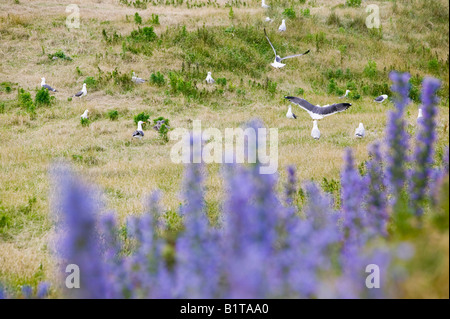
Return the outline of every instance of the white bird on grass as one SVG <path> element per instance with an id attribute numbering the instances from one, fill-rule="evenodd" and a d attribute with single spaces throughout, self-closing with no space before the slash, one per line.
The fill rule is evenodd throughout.
<path id="1" fill-rule="evenodd" d="M 318 140 L 320 138 L 321 134 L 319 128 L 318 130 L 317 120 L 314 120 L 313 123 L 313 128 L 311 132 L 311 136 L 315 139 Z"/>
<path id="2" fill-rule="evenodd" d="M 270 6 L 266 4 L 265 5 L 265 0 L 262 0 L 262 2 L 261 7 L 266 9 L 269 8 L 270 8 Z"/>
<path id="3" fill-rule="evenodd" d="M 265 22 L 272 22 L 273 21 L 270 17 L 266 17 L 265 20 Z"/>
<path id="4" fill-rule="evenodd" d="M 139 121 L 138 124 L 137 130 L 133 133 L 132 137 L 140 139 L 144 136 L 144 133 L 142 128 L 142 124 L 144 123 L 143 121 Z"/>
<path id="5" fill-rule="evenodd" d="M 290 104 L 289 107 L 289 108 L 286 114 L 286 117 L 292 119 L 297 119 L 297 116 L 292 112 L 292 108 Z"/>
<path id="6" fill-rule="evenodd" d="M 89 118 L 88 115 L 89 111 L 87 108 L 81 116 L 81 119 L 88 119 Z"/>
<path id="7" fill-rule="evenodd" d="M 208 84 L 212 84 L 216 82 L 215 81 L 212 77 L 211 74 L 211 72 L 209 72 L 208 71 L 207 76 L 205 80 Z"/>
<path id="8" fill-rule="evenodd" d="M 344 95 L 338 98 L 341 98 L 339 99 L 346 98 L 347 98 L 349 93 L 351 92 L 351 91 L 347 89 Z"/>
<path id="9" fill-rule="evenodd" d="M 355 136 L 358 138 L 363 138 L 365 135 L 365 129 L 363 125 L 363 123 L 359 123 L 358 129 L 357 127 L 355 130 Z"/>
<path id="10" fill-rule="evenodd" d="M 86 83 L 83 83 L 83 85 L 82 90 L 77 93 L 71 97 L 78 97 L 80 98 L 87 95 Z"/>
<path id="11" fill-rule="evenodd" d="M 132 81 L 137 84 L 141 84 L 146 82 L 146 80 L 138 77 L 134 74 L 136 73 L 134 71 L 132 74 Z"/>
<path id="12" fill-rule="evenodd" d="M 381 95 L 374 99 L 375 102 L 382 103 L 388 98 L 388 95 L 384 94 L 382 95 Z"/>
<path id="13" fill-rule="evenodd" d="M 45 77 L 41 78 L 41 87 L 45 88 L 53 92 L 57 92 L 57 90 L 46 84 L 45 78 L 43 78 Z"/>
<path id="14" fill-rule="evenodd" d="M 282 22 L 278 29 L 279 32 L 283 32 L 287 30 L 286 29 L 285 19 L 282 19 Z"/>
<path id="15" fill-rule="evenodd" d="M 275 59 L 273 63 L 270 64 L 275 68 L 281 68 L 285 66 L 285 64 L 280 62 L 286 59 L 300 56 L 308 54 L 311 51 L 309 50 L 301 54 L 292 55 L 281 58 L 277 53 L 268 36 L 265 29 L 264 30 L 265 36 L 267 40 L 272 48 L 275 55 Z"/>

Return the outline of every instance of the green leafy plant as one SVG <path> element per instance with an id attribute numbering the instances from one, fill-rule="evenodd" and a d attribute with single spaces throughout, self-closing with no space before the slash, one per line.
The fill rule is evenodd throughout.
<path id="1" fill-rule="evenodd" d="M 108 118 L 112 121 L 113 121 L 117 120 L 119 115 L 117 110 L 110 110 L 108 113 Z"/>
<path id="2" fill-rule="evenodd" d="M 142 19 L 138 12 L 136 12 L 134 16 L 134 20 L 136 24 L 142 24 Z"/>
<path id="3" fill-rule="evenodd" d="M 158 71 L 159 72 L 153 73 L 151 74 L 150 79 L 150 83 L 151 83 L 158 86 L 163 86 L 165 83 L 165 79 L 163 74 L 162 74 Z"/>
<path id="4" fill-rule="evenodd" d="M 227 82 L 226 78 L 217 78 L 216 81 L 217 84 L 221 86 L 226 86 Z"/>
<path id="5" fill-rule="evenodd" d="M 90 120 L 87 118 L 80 118 L 80 122 L 83 127 L 88 127 L 90 124 Z"/>
<path id="6" fill-rule="evenodd" d="M 19 105 L 27 110 L 27 112 L 32 113 L 32 114 L 35 113 L 35 104 L 34 104 L 30 93 L 26 91 L 22 88 L 20 88 L 18 92 L 18 101 Z"/>
<path id="7" fill-rule="evenodd" d="M 346 6 L 351 7 L 360 7 L 361 5 L 361 0 L 346 0 Z"/>
<path id="8" fill-rule="evenodd" d="M 140 113 L 138 115 L 134 116 L 134 121 L 136 125 L 137 125 L 139 121 L 141 121 L 145 123 L 147 122 L 150 116 L 150 115 L 144 112 Z"/>
<path id="9" fill-rule="evenodd" d="M 52 54 L 48 54 L 49 59 L 52 60 L 57 59 L 57 58 L 65 60 L 72 61 L 72 58 L 66 55 L 62 50 L 58 50 L 58 51 Z"/>
<path id="10" fill-rule="evenodd" d="M 159 25 L 160 24 L 159 20 L 159 16 L 158 14 L 154 14 L 152 13 L 151 19 L 151 23 L 155 25 Z"/>
<path id="11" fill-rule="evenodd" d="M 50 105 L 51 101 L 51 98 L 49 93 L 47 89 L 46 88 L 42 88 L 38 90 L 35 97 L 35 104 L 36 106 L 45 105 Z"/>
<path id="12" fill-rule="evenodd" d="M 169 141 L 168 134 L 168 133 L 171 129 L 169 125 L 169 119 L 168 119 L 161 116 L 153 120 L 154 125 L 155 124 L 154 128 L 158 131 L 159 135 L 160 138 L 162 142 L 166 143 Z"/>

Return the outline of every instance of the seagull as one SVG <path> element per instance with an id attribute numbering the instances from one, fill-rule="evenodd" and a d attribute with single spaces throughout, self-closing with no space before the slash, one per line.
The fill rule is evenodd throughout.
<path id="1" fill-rule="evenodd" d="M 137 84 L 141 84 L 146 82 L 146 80 L 138 77 L 134 74 L 136 73 L 134 71 L 132 74 L 132 81 Z"/>
<path id="2" fill-rule="evenodd" d="M 77 93 L 71 97 L 80 97 L 80 98 L 87 95 L 86 83 L 83 83 L 83 85 L 82 90 Z"/>
<path id="3" fill-rule="evenodd" d="M 266 9 L 269 8 L 271 7 L 265 4 L 265 0 L 262 0 L 262 2 L 261 7 Z"/>
<path id="4" fill-rule="evenodd" d="M 265 22 L 272 22 L 273 21 L 270 17 L 266 17 L 265 20 Z"/>
<path id="5" fill-rule="evenodd" d="M 297 116 L 292 112 L 292 108 L 290 105 L 289 108 L 286 114 L 286 117 L 289 118 L 293 119 L 297 119 Z"/>
<path id="6" fill-rule="evenodd" d="M 351 91 L 347 89 L 344 95 L 338 98 L 341 98 L 339 99 L 346 98 L 347 98 L 349 93 L 351 92 Z"/>
<path id="7" fill-rule="evenodd" d="M 212 77 L 211 74 L 211 72 L 209 72 L 208 71 L 207 76 L 205 80 L 208 84 L 212 84 L 216 82 L 215 81 Z"/>
<path id="8" fill-rule="evenodd" d="M 318 130 L 317 120 L 314 120 L 313 123 L 313 128 L 311 132 L 311 136 L 315 139 L 317 140 L 319 139 L 321 134 L 319 128 Z"/>
<path id="9" fill-rule="evenodd" d="M 423 119 L 423 115 L 422 108 L 419 108 L 419 110 L 417 120 L 418 122 L 422 117 Z"/>
<path id="10" fill-rule="evenodd" d="M 283 32 L 287 30 L 286 29 L 285 19 L 282 19 L 282 22 L 278 29 L 279 32 Z"/>
<path id="11" fill-rule="evenodd" d="M 279 55 L 277 55 L 276 51 L 269 38 L 267 35 L 265 28 L 264 30 L 265 36 L 273 50 L 275 55 L 275 59 L 273 63 L 270 64 L 275 68 L 281 68 L 285 66 L 286 65 L 280 62 L 286 59 L 304 55 L 308 54 L 311 51 L 309 50 L 301 54 L 292 55 L 281 58 Z"/>
<path id="12" fill-rule="evenodd" d="M 57 92 L 58 91 L 45 83 L 45 78 L 43 78 L 45 77 L 41 78 L 41 87 L 45 88 L 53 92 Z"/>
<path id="13" fill-rule="evenodd" d="M 144 133 L 142 129 L 142 124 L 144 123 L 143 121 L 139 121 L 138 124 L 137 130 L 134 132 L 132 136 L 135 138 L 141 139 L 144 135 Z"/>
<path id="14" fill-rule="evenodd" d="M 316 106 L 301 98 L 289 96 L 284 97 L 291 102 L 298 105 L 303 109 L 306 110 L 313 120 L 318 120 L 330 115 L 347 110 L 351 105 L 350 103 L 339 103 L 330 105 L 320 106 L 318 105 Z"/>
<path id="15" fill-rule="evenodd" d="M 81 116 L 81 119 L 88 119 L 88 115 L 89 111 L 88 112 L 87 108 Z"/>
<path id="16" fill-rule="evenodd" d="M 359 138 L 363 138 L 365 135 L 365 129 L 362 123 L 359 123 L 358 129 L 357 127 L 355 130 L 355 136 Z"/>
<path id="17" fill-rule="evenodd" d="M 388 95 L 382 94 L 384 95 L 381 95 L 374 99 L 375 102 L 382 103 L 388 98 Z"/>

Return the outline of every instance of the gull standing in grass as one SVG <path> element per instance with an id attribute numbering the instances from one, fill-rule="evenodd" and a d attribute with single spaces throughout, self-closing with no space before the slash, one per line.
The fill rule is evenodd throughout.
<path id="1" fill-rule="evenodd" d="M 363 125 L 363 123 L 359 123 L 358 129 L 357 127 L 355 130 L 355 136 L 358 138 L 363 138 L 365 135 L 365 129 Z"/>
<path id="2" fill-rule="evenodd" d="M 87 108 L 81 116 L 81 119 L 88 119 L 89 118 L 88 115 L 89 111 Z"/>
<path id="3" fill-rule="evenodd" d="M 132 81 L 137 84 L 141 84 L 146 82 L 147 81 L 143 79 L 136 76 L 135 72 L 133 70 L 132 77 Z"/>
<path id="4" fill-rule="evenodd" d="M 382 95 L 381 95 L 374 99 L 375 102 L 382 103 L 388 98 L 388 95 L 384 94 Z"/>
<path id="5" fill-rule="evenodd" d="M 292 108 L 290 104 L 289 107 L 289 108 L 286 114 L 286 117 L 292 119 L 297 119 L 297 116 L 292 112 Z"/>
<path id="6" fill-rule="evenodd" d="M 287 30 L 286 29 L 285 19 L 282 19 L 282 22 L 278 29 L 279 32 L 283 32 Z"/>
<path id="7" fill-rule="evenodd" d="M 261 7 L 266 9 L 271 7 L 265 3 L 265 0 L 262 0 L 262 2 Z"/>
<path id="8" fill-rule="evenodd" d="M 144 136 L 144 133 L 142 128 L 142 124 L 144 123 L 143 121 L 139 121 L 138 124 L 137 130 L 133 133 L 132 137 L 140 139 Z"/>
<path id="9" fill-rule="evenodd" d="M 216 82 L 215 81 L 212 77 L 211 74 L 211 72 L 209 72 L 208 71 L 207 76 L 205 80 L 208 84 L 212 84 Z"/>
<path id="10" fill-rule="evenodd" d="M 270 64 L 275 68 L 281 68 L 285 66 L 286 65 L 280 62 L 286 59 L 300 56 L 308 54 L 311 51 L 309 50 L 301 54 L 292 55 L 281 58 L 277 53 L 268 36 L 265 29 L 264 30 L 265 36 L 267 40 L 272 48 L 275 55 L 275 59 L 273 63 Z"/>
<path id="11" fill-rule="evenodd" d="M 285 99 L 287 99 L 291 102 L 299 106 L 303 109 L 306 110 L 313 120 L 318 120 L 330 115 L 347 110 L 351 105 L 350 103 L 340 103 L 329 105 L 322 106 L 314 105 L 303 99 L 298 97 L 286 96 Z"/>
<path id="12" fill-rule="evenodd" d="M 313 123 L 313 128 L 311 132 L 311 136 L 315 139 L 318 140 L 320 138 L 321 134 L 319 129 L 318 128 L 317 120 L 314 120 Z"/>
<path id="13" fill-rule="evenodd" d="M 351 92 L 351 91 L 347 89 L 344 95 L 338 98 L 341 98 L 339 99 L 346 98 L 347 98 L 349 93 Z"/>
<path id="14" fill-rule="evenodd" d="M 265 22 L 272 22 L 273 21 L 270 17 L 266 17 L 265 20 Z"/>
<path id="15" fill-rule="evenodd" d="M 80 98 L 87 95 L 86 83 L 83 83 L 83 85 L 82 90 L 77 93 L 71 97 L 78 97 Z"/>
<path id="16" fill-rule="evenodd" d="M 57 90 L 46 84 L 45 78 L 43 78 L 45 77 L 41 78 L 41 87 L 46 88 L 46 89 L 51 91 L 53 92 L 57 92 Z"/>

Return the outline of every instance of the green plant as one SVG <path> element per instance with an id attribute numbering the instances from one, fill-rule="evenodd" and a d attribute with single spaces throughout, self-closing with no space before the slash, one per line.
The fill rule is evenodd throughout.
<path id="1" fill-rule="evenodd" d="M 147 122 L 150 116 L 150 115 L 144 112 L 140 113 L 138 115 L 134 116 L 134 121 L 136 125 L 137 125 L 139 121 L 141 121 L 145 123 Z"/>
<path id="2" fill-rule="evenodd" d="M 35 97 L 35 104 L 36 106 L 45 105 L 50 105 L 51 101 L 51 98 L 49 93 L 47 89 L 46 88 L 42 88 L 38 90 Z"/>
<path id="3" fill-rule="evenodd" d="M 153 120 L 154 125 L 155 123 L 155 128 L 156 128 L 159 134 L 161 140 L 165 143 L 166 143 L 169 141 L 168 134 L 169 130 L 171 129 L 169 125 L 169 119 L 168 119 L 161 116 Z"/>
<path id="4" fill-rule="evenodd" d="M 138 12 L 136 12 L 134 16 L 134 20 L 136 24 L 142 24 L 142 19 Z"/>
<path id="5" fill-rule="evenodd" d="M 226 86 L 227 82 L 226 78 L 217 78 L 216 81 L 217 84 L 222 86 Z"/>
<path id="6" fill-rule="evenodd" d="M 337 86 L 337 85 L 334 79 L 332 77 L 329 81 L 327 88 L 328 95 L 329 94 L 334 94 L 336 92 Z"/>
<path id="7" fill-rule="evenodd" d="M 58 58 L 65 60 L 72 61 L 72 58 L 66 55 L 62 50 L 58 50 L 58 51 L 52 54 L 48 54 L 49 59 L 52 60 Z"/>
<path id="8" fill-rule="evenodd" d="M 301 15 L 305 17 L 309 17 L 311 16 L 310 11 L 310 9 L 308 8 L 304 8 L 306 9 L 301 9 L 300 11 Z"/>
<path id="9" fill-rule="evenodd" d="M 159 15 L 155 14 L 152 13 L 151 22 L 151 23 L 155 25 L 159 25 L 160 24 L 159 19 Z"/>
<path id="10" fill-rule="evenodd" d="M 108 113 L 108 118 L 112 121 L 113 121 L 117 120 L 119 115 L 117 110 L 110 110 Z"/>
<path id="11" fill-rule="evenodd" d="M 80 76 L 84 75 L 83 74 L 80 68 L 79 67 L 78 65 L 76 68 L 77 75 L 78 74 Z"/>
<path id="12" fill-rule="evenodd" d="M 372 79 L 376 77 L 377 73 L 377 65 L 375 61 L 373 61 L 369 60 L 367 66 L 365 67 L 363 72 L 365 76 L 366 76 Z"/>
<path id="13" fill-rule="evenodd" d="M 22 88 L 20 88 L 18 92 L 18 100 L 19 106 L 23 107 L 24 108 L 29 112 L 31 113 L 35 113 L 35 104 L 34 104 L 30 93 L 26 91 Z"/>
<path id="14" fill-rule="evenodd" d="M 88 88 L 96 88 L 98 83 L 97 84 L 97 80 L 94 77 L 90 76 L 88 77 L 84 80 L 84 82 Z"/>
<path id="15" fill-rule="evenodd" d="M 360 7 L 361 5 L 361 0 L 346 0 L 346 6 L 351 7 Z"/>
<path id="16" fill-rule="evenodd" d="M 80 122 L 83 127 L 88 127 L 90 124 L 90 120 L 87 118 L 80 118 Z"/>
<path id="17" fill-rule="evenodd" d="M 316 52 L 320 52 L 320 48 L 325 42 L 326 38 L 326 34 L 324 32 L 320 32 L 316 34 L 315 35 Z"/>
<path id="18" fill-rule="evenodd" d="M 229 14 L 229 19 L 232 20 L 234 19 L 234 12 L 232 7 L 230 7 Z"/>
<path id="19" fill-rule="evenodd" d="M 159 86 L 163 86 L 165 83 L 165 79 L 163 73 L 162 75 L 159 71 L 155 73 L 153 73 L 151 74 L 150 81 L 152 84 Z"/>
<path id="20" fill-rule="evenodd" d="M 294 19 L 296 18 L 296 14 L 292 7 L 290 8 L 286 8 L 283 12 L 282 14 L 286 17 L 290 19 Z"/>

